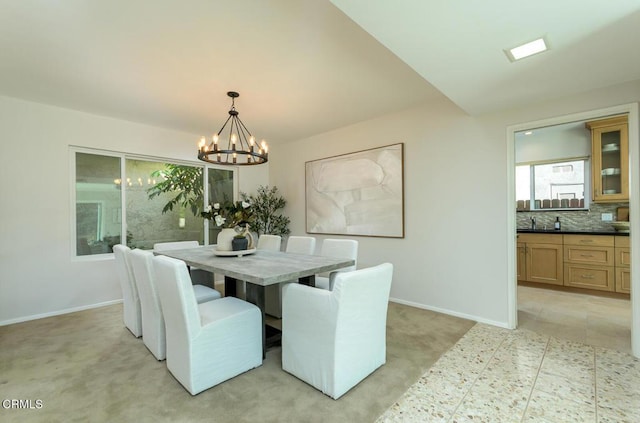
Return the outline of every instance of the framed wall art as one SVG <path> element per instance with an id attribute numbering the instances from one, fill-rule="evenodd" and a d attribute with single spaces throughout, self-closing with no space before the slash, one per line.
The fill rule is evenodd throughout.
<path id="1" fill-rule="evenodd" d="M 306 232 L 312 234 L 328 234 L 404 238 L 404 186 L 403 181 L 404 143 L 390 145 L 306 162 L 305 167 L 306 219 Z"/>

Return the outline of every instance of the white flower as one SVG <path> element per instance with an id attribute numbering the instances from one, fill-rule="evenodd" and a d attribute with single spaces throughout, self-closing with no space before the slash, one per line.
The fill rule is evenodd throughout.
<path id="1" fill-rule="evenodd" d="M 226 220 L 227 219 L 219 215 L 216 215 L 214 219 L 217 226 L 222 226 Z"/>
<path id="2" fill-rule="evenodd" d="M 219 210 L 220 208 L 220 203 L 215 203 L 213 206 L 214 209 Z"/>
<path id="3" fill-rule="evenodd" d="M 204 212 L 209 213 L 210 213 L 212 209 L 211 205 L 207 205 L 204 209 Z"/>
<path id="4" fill-rule="evenodd" d="M 250 207 L 252 205 L 248 202 L 242 201 L 242 207 L 245 208 L 245 209 Z"/>

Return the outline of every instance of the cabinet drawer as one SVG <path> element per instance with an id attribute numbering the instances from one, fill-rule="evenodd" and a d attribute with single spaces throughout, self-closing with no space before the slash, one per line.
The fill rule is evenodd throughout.
<path id="1" fill-rule="evenodd" d="M 586 247 L 570 245 L 564 245 L 564 261 L 570 263 L 586 264 L 610 266 L 614 265 L 614 247 Z"/>
<path id="2" fill-rule="evenodd" d="M 615 282 L 614 281 L 614 268 L 610 266 L 595 266 L 571 264 L 566 264 L 564 267 L 565 272 L 564 279 L 564 285 L 567 286 L 592 289 L 607 291 L 614 291 Z"/>
<path id="3" fill-rule="evenodd" d="M 517 237 L 517 243 L 526 243 L 549 244 L 556 244 L 561 245 L 563 241 L 562 235 L 556 234 L 538 234 L 524 233 L 520 233 Z"/>
<path id="4" fill-rule="evenodd" d="M 615 237 L 611 235 L 563 235 L 563 241 L 565 245 L 579 245 L 594 246 L 613 247 L 615 243 Z"/>
<path id="5" fill-rule="evenodd" d="M 631 260 L 630 249 L 628 248 L 615 248 L 615 266 L 620 267 L 629 268 Z"/>
<path id="6" fill-rule="evenodd" d="M 616 292 L 625 293 L 629 294 L 631 290 L 631 278 L 629 269 L 621 268 L 616 268 L 616 289 L 615 287 Z"/>

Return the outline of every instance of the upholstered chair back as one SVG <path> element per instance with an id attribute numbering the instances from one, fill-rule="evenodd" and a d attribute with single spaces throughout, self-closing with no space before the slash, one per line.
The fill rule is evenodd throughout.
<path id="1" fill-rule="evenodd" d="M 158 291 L 156 285 L 153 264 L 153 252 L 136 249 L 131 251 L 130 255 L 131 263 L 135 277 L 141 304 L 142 314 L 143 339 L 144 343 L 154 356 L 159 360 L 164 360 L 166 357 L 166 344 L 165 325 Z"/>
<path id="2" fill-rule="evenodd" d="M 123 298 L 123 319 L 126 327 L 131 331 L 134 336 L 138 337 L 142 336 L 141 308 L 136 284 L 130 262 L 130 248 L 124 245 L 118 244 L 113 247 L 116 269 L 122 292 Z"/>
<path id="3" fill-rule="evenodd" d="M 286 252 L 302 254 L 313 255 L 315 251 L 316 241 L 315 237 L 297 236 L 290 236 L 287 241 Z"/>
<path id="4" fill-rule="evenodd" d="M 199 242 L 194 240 L 192 241 L 178 241 L 172 242 L 154 243 L 154 251 L 158 251 L 179 250 L 180 249 L 194 248 L 199 246 Z"/>
<path id="5" fill-rule="evenodd" d="M 327 257 L 336 257 L 353 259 L 357 262 L 352 266 L 340 269 L 340 272 L 347 272 L 355 270 L 357 267 L 358 245 L 358 241 L 346 239 L 325 239 L 322 244 L 320 255 Z"/>
<path id="6" fill-rule="evenodd" d="M 197 302 L 193 290 L 192 285 L 185 262 L 165 256 L 157 256 L 153 258 L 155 270 L 157 288 L 160 295 L 161 305 L 164 316 L 167 339 L 171 338 L 175 341 L 167 344 L 167 358 L 172 354 L 171 348 L 177 346 L 186 348 L 189 344 L 189 340 L 196 336 L 200 328 L 200 322 Z"/>
<path id="7" fill-rule="evenodd" d="M 386 323 L 388 302 L 393 271 L 393 264 L 385 263 L 378 266 L 336 274 L 334 290 L 328 291 L 297 284 L 288 284 L 283 288 L 282 349 L 282 363 L 283 369 L 335 399 L 340 397 L 386 362 Z"/>
<path id="8" fill-rule="evenodd" d="M 259 250 L 280 251 L 281 245 L 281 236 L 277 235 L 263 234 L 258 239 L 257 249 Z"/>

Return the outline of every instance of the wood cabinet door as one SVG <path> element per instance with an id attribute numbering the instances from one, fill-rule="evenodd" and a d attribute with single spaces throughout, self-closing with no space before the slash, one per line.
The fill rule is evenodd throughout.
<path id="1" fill-rule="evenodd" d="M 517 280 L 520 281 L 526 280 L 526 243 L 517 242 Z"/>
<path id="2" fill-rule="evenodd" d="M 615 291 L 617 292 L 630 294 L 631 288 L 631 278 L 630 269 L 624 268 L 616 268 L 616 272 Z"/>
<path id="3" fill-rule="evenodd" d="M 630 267 L 631 263 L 631 259 L 630 248 L 615 248 L 615 267 Z"/>
<path id="4" fill-rule="evenodd" d="M 600 120 L 586 123 L 592 132 L 592 163 L 593 197 L 592 201 L 599 202 L 629 201 L 628 169 L 628 126 L 626 116 Z"/>
<path id="5" fill-rule="evenodd" d="M 526 280 L 532 282 L 559 285 L 563 285 L 563 249 L 562 245 L 552 244 L 526 244 Z"/>

